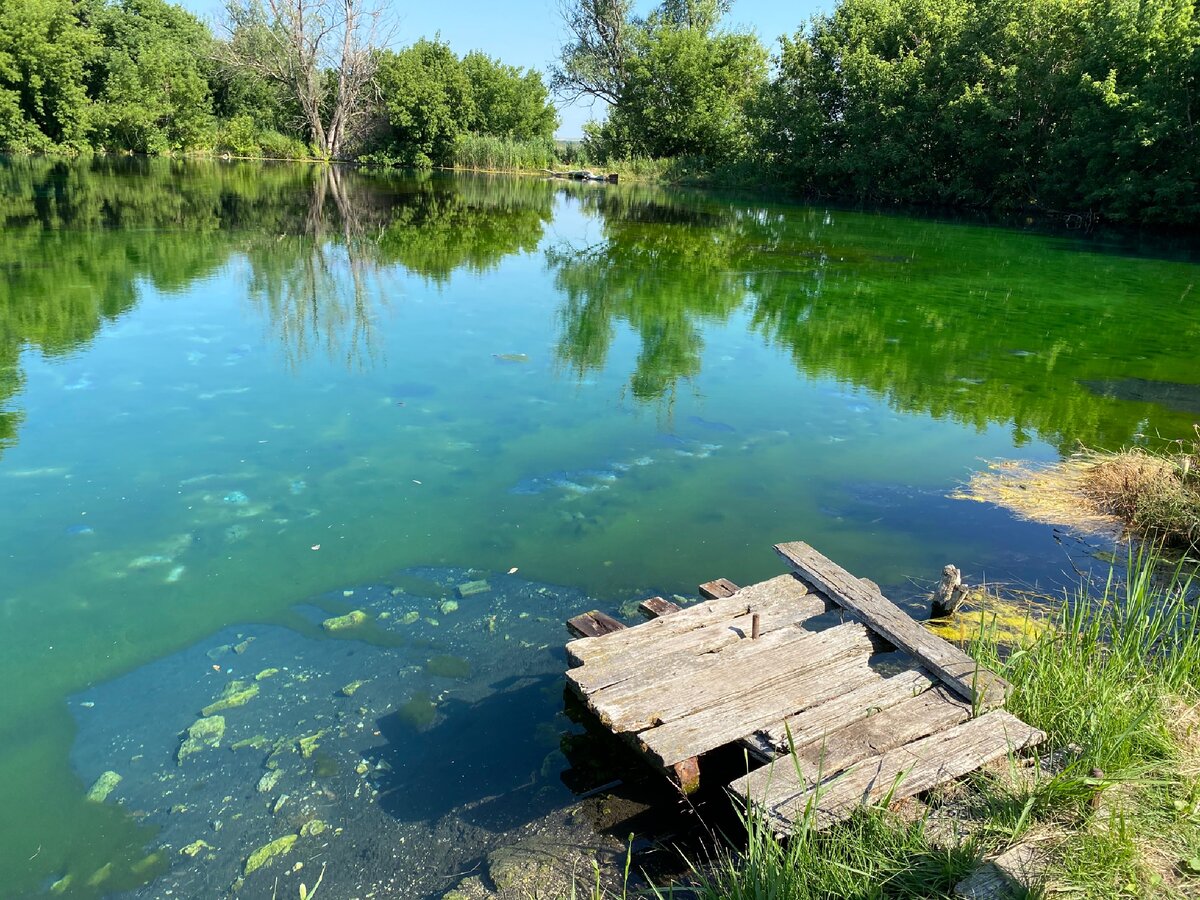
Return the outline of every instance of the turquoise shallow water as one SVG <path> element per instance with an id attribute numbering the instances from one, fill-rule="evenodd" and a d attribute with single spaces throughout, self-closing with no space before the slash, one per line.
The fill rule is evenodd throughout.
<path id="1" fill-rule="evenodd" d="M 101 761 L 78 703 L 103 688 L 119 722 L 139 718 L 139 672 L 201 652 L 228 629 L 279 628 L 337 655 L 305 609 L 344 613 L 368 584 L 391 591 L 399 571 L 421 566 L 498 578 L 513 568 L 534 588 L 494 594 L 516 609 L 507 633 L 520 652 L 473 687 L 480 704 L 526 665 L 551 678 L 559 619 L 586 596 L 611 609 L 647 593 L 691 592 L 697 582 L 722 575 L 744 583 L 779 571 L 770 543 L 800 537 L 907 601 L 950 560 L 969 576 L 1058 586 L 1087 554 L 1064 535 L 946 495 L 986 458 L 1052 459 L 1081 441 L 1097 447 L 1186 436 L 1200 411 L 1196 266 L 1185 247 L 840 211 L 638 187 L 598 188 L 527 179 L 375 176 L 289 166 L 18 160 L 0 165 L 0 504 L 0 675 L 12 689 L 0 712 L 0 881 L 29 896 L 66 875 L 80 897 L 132 888 L 160 872 L 228 889 L 248 839 L 232 840 L 215 868 L 181 855 L 147 794 L 82 799 Z M 440 637 L 400 631 L 382 643 L 403 658 L 364 719 L 439 686 L 398 674 L 434 656 L 486 656 L 489 613 L 482 607 Z M 178 718 L 157 748 L 161 773 L 198 700 L 180 690 Z M 536 785 L 550 789 L 560 777 L 541 743 L 518 760 L 537 758 Z M 391 817 L 431 834 L 438 816 L 395 803 Z M 560 727 L 544 697 L 517 703 L 545 728 Z M 307 648 L 308 665 L 327 673 L 346 671 Z M 497 724 L 498 745 L 527 746 Z M 492 793 L 481 774 L 467 792 Z M 167 841 L 163 861 L 143 862 Z"/>

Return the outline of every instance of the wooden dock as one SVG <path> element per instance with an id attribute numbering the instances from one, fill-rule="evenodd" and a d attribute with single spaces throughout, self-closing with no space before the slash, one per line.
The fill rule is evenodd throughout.
<path id="1" fill-rule="evenodd" d="M 765 814 L 779 833 L 789 833 L 796 819 L 812 807 L 817 828 L 846 817 L 859 805 L 906 798 L 1043 741 L 1045 735 L 1002 709 L 1009 686 L 955 646 L 929 632 L 880 593 L 874 584 L 858 579 L 803 542 L 776 545 L 792 572 L 744 588 L 722 579 L 700 586 L 706 601 L 684 608 L 658 597 L 640 605 L 650 620 L 630 628 L 596 610 L 576 617 L 567 624 L 582 637 L 567 644 L 570 684 L 600 721 L 691 792 L 698 787 L 703 755 L 731 744 L 745 748 L 762 766 L 731 783 L 731 790 Z"/>

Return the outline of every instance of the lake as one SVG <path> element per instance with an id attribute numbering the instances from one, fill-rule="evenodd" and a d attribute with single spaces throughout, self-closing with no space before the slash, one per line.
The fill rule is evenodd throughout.
<path id="1" fill-rule="evenodd" d="M 580 185 L 527 177 L 370 175 L 306 165 L 99 159 L 68 161 L 0 159 L 0 681 L 0 882 L 12 896 L 221 896 L 236 888 L 267 897 L 276 878 L 295 897 L 294 861 L 327 868 L 328 896 L 436 896 L 501 836 L 590 788 L 568 751 L 579 728 L 562 714 L 564 618 L 591 607 L 622 613 L 649 594 L 694 596 L 696 583 L 723 576 L 744 584 L 782 571 L 770 544 L 801 538 L 915 610 L 947 561 L 968 577 L 1059 591 L 1096 562 L 1088 541 L 947 495 L 991 458 L 1053 461 L 1080 443 L 1100 448 L 1186 437 L 1200 416 L 1200 269 L 1194 247 L 1161 239 L 934 220 L 632 185 Z M 285 857 L 245 874 L 253 851 L 289 834 Z M 215 705 L 223 733 L 190 732 Z"/>

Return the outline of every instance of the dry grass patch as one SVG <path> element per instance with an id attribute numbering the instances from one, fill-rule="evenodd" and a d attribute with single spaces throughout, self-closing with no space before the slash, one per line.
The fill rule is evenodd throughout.
<path id="1" fill-rule="evenodd" d="M 1082 450 L 1056 464 L 1038 465 L 1009 461 L 994 462 L 950 496 L 999 505 L 1026 519 L 1094 534 L 1117 536 L 1122 530 L 1158 545 L 1186 550 L 1200 546 L 1200 440 L 1189 443 L 1177 442 L 1172 452 L 1154 453 L 1138 448 L 1114 452 Z"/>

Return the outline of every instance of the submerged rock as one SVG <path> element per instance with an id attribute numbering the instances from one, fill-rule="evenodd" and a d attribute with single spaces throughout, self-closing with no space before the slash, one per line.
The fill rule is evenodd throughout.
<path id="1" fill-rule="evenodd" d="M 355 680 L 345 685 L 339 689 L 339 692 L 342 696 L 349 697 L 353 696 L 366 682 L 362 680 Z"/>
<path id="2" fill-rule="evenodd" d="M 231 750 L 239 750 L 248 748 L 256 750 L 263 750 L 269 743 L 265 735 L 259 734 L 252 737 L 240 740 L 230 745 Z"/>
<path id="3" fill-rule="evenodd" d="M 238 680 L 227 683 L 217 700 L 202 709 L 202 716 L 210 716 L 214 713 L 244 705 L 258 695 L 260 688 L 257 683 Z"/>
<path id="4" fill-rule="evenodd" d="M 100 775 L 87 793 L 87 800 L 99 803 L 105 800 L 122 780 L 122 776 L 116 772 L 109 770 Z"/>
<path id="5" fill-rule="evenodd" d="M 489 592 L 492 589 L 486 580 L 475 580 L 458 585 L 456 589 L 459 598 L 463 599 L 478 594 Z"/>
<path id="6" fill-rule="evenodd" d="M 280 670 L 277 668 L 266 668 L 256 674 L 255 681 L 261 681 L 265 679 L 270 678 L 278 674 Z"/>
<path id="7" fill-rule="evenodd" d="M 457 611 L 459 607 L 458 601 L 451 599 L 447 599 L 440 602 L 438 606 L 439 612 L 444 615 Z"/>
<path id="8" fill-rule="evenodd" d="M 259 793 L 269 793 L 276 785 L 284 773 L 282 769 L 276 769 L 266 772 L 259 780 L 256 788 Z"/>
<path id="9" fill-rule="evenodd" d="M 265 865 L 269 864 L 277 857 L 288 854 L 300 835 L 290 834 L 276 839 L 254 851 L 245 861 L 243 873 L 248 875 Z"/>
<path id="10" fill-rule="evenodd" d="M 226 723 L 223 716 L 217 715 L 199 719 L 188 728 L 186 735 L 177 752 L 178 763 L 182 766 L 184 759 L 188 756 L 208 748 L 217 748 L 224 735 Z"/>
<path id="11" fill-rule="evenodd" d="M 325 619 L 322 623 L 322 627 L 328 632 L 334 633 L 340 631 L 358 627 L 365 623 L 368 618 L 367 614 L 361 610 L 354 610 L 344 615 Z"/>

